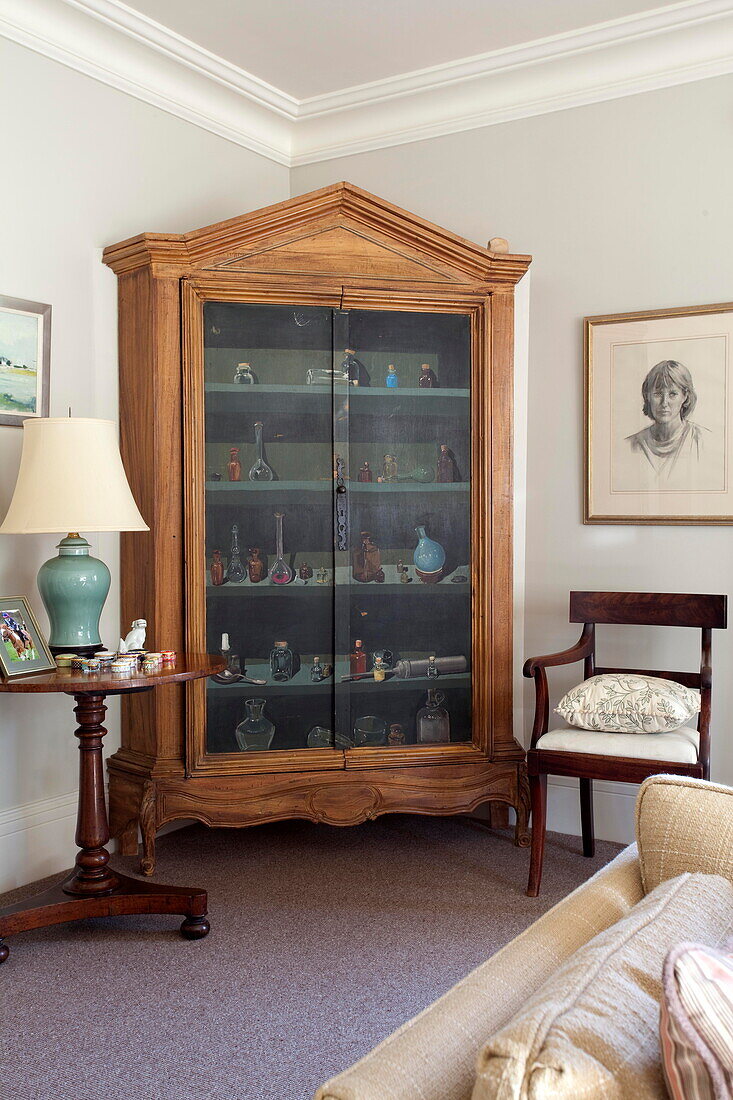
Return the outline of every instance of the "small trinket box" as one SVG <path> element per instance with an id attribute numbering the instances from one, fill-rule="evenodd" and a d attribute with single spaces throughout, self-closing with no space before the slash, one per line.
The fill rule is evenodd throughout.
<path id="1" fill-rule="evenodd" d="M 175 663 L 176 659 L 176 651 L 164 650 L 166 651 L 162 651 L 161 655 L 163 663 L 170 664 Z"/>
<path id="2" fill-rule="evenodd" d="M 110 670 L 112 675 L 131 676 L 135 668 L 128 662 L 117 659 L 111 663 Z"/>
<path id="3" fill-rule="evenodd" d="M 59 654 L 55 659 L 56 665 L 58 669 L 70 670 L 72 666 L 72 660 L 77 656 L 73 654 Z"/>
<path id="4" fill-rule="evenodd" d="M 142 667 L 142 672 L 147 675 L 154 673 L 160 670 L 162 662 L 161 662 L 153 658 L 147 657 L 143 660 Z"/>
<path id="5" fill-rule="evenodd" d="M 100 650 L 95 655 L 100 664 L 105 665 L 109 664 L 114 661 L 117 655 L 113 651 L 105 650 Z"/>
<path id="6" fill-rule="evenodd" d="M 98 658 L 94 657 L 90 657 L 83 660 L 81 671 L 86 674 L 98 672 L 100 668 L 100 662 Z"/>
<path id="7" fill-rule="evenodd" d="M 82 656 L 72 655 L 71 662 L 71 667 L 72 671 L 81 671 L 85 660 Z"/>

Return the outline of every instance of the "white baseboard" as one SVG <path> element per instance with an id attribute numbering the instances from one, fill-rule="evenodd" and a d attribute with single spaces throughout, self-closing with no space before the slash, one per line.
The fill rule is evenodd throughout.
<path id="1" fill-rule="evenodd" d="M 607 781 L 595 781 L 593 785 L 594 799 L 594 822 L 596 838 L 626 844 L 634 841 L 634 809 L 638 786 Z M 548 830 L 580 836 L 580 817 L 578 781 L 570 778 L 560 777 L 550 777 L 548 781 Z"/>
<path id="2" fill-rule="evenodd" d="M 0 893 L 18 888 L 36 880 L 58 873 L 73 864 L 75 825 L 77 809 L 77 791 L 53 798 L 46 799 L 0 811 Z"/>

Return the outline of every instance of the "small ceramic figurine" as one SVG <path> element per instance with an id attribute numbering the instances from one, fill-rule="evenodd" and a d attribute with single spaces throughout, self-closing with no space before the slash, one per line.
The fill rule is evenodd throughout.
<path id="1" fill-rule="evenodd" d="M 313 577 L 313 570 L 307 561 L 303 561 L 298 568 L 298 577 L 304 584 Z"/>
<path id="2" fill-rule="evenodd" d="M 140 650 L 144 649 L 147 623 L 145 619 L 135 619 L 132 623 L 132 629 L 129 631 L 124 640 L 120 638 L 118 653 L 127 653 L 133 650 Z"/>
<path id="3" fill-rule="evenodd" d="M 344 359 L 341 365 L 341 369 L 343 378 L 348 380 L 351 384 L 362 387 L 370 385 L 370 376 L 365 366 L 356 356 L 355 348 L 346 348 L 344 351 Z"/>
<path id="4" fill-rule="evenodd" d="M 239 460 L 239 447 L 230 447 L 230 456 L 227 468 L 228 472 L 228 478 L 230 482 L 238 482 L 241 478 L 241 464 Z"/>
<path id="5" fill-rule="evenodd" d="M 428 363 L 423 363 L 421 366 L 421 373 L 418 380 L 418 386 L 421 388 L 436 388 L 438 384 L 438 379 Z"/>
<path id="6" fill-rule="evenodd" d="M 388 740 L 388 744 L 393 746 L 405 744 L 405 734 L 403 725 L 399 723 L 391 723 L 389 729 Z"/>
<path id="7" fill-rule="evenodd" d="M 358 482 L 363 483 L 371 483 L 373 479 L 372 473 L 368 461 L 365 461 L 359 469 L 358 474 Z"/>
<path id="8" fill-rule="evenodd" d="M 399 379 L 394 364 L 388 364 L 387 373 L 385 380 L 386 387 L 391 388 L 395 388 L 399 386 Z"/>

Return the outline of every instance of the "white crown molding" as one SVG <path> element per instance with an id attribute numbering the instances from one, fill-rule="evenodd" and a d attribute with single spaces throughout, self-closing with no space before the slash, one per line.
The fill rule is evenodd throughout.
<path id="1" fill-rule="evenodd" d="M 197 126 L 284 165 L 289 165 L 292 136 L 292 120 L 281 113 L 285 96 L 276 105 L 263 83 L 216 58 L 192 45 L 184 51 L 183 40 L 165 30 L 165 38 L 143 35 L 143 19 L 125 21 L 129 9 L 113 0 L 93 0 L 76 3 L 65 0 L 0 0 L 0 34 L 38 53 Z"/>
<path id="2" fill-rule="evenodd" d="M 729 0 L 688 0 L 614 21 L 324 95 L 297 100 L 115 0 L 0 0 L 0 34 L 82 73 L 284 165 L 293 167 L 617 98 L 733 72 L 733 3 Z"/>

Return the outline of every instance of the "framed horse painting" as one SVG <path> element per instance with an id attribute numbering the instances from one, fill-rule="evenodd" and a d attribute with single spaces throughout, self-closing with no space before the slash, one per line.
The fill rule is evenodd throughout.
<path id="1" fill-rule="evenodd" d="M 40 627 L 25 597 L 21 596 L 0 597 L 0 674 L 5 679 L 37 672 L 53 670 L 56 666 Z"/>

